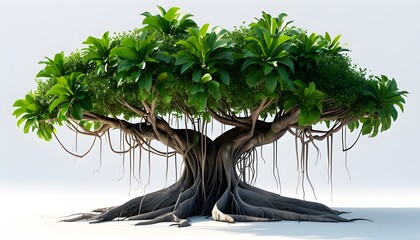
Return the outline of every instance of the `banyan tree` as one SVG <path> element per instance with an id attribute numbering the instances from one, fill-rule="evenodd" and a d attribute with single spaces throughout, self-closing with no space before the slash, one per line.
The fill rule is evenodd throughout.
<path id="1" fill-rule="evenodd" d="M 214 220 L 227 222 L 246 221 L 276 221 L 283 220 L 333 222 L 352 221 L 341 216 L 342 212 L 330 208 L 320 203 L 290 198 L 258 188 L 253 185 L 256 176 L 255 167 L 260 158 L 256 152 L 261 147 L 272 143 L 287 135 L 292 135 L 297 142 L 296 152 L 304 179 L 307 172 L 308 148 L 317 148 L 317 142 L 326 141 L 330 150 L 333 135 L 346 129 L 358 135 L 376 136 L 379 132 L 387 130 L 403 108 L 407 92 L 399 90 L 395 80 L 386 76 L 372 76 L 352 63 L 347 50 L 339 43 L 340 36 L 333 37 L 326 33 L 321 35 L 293 26 L 284 13 L 275 17 L 265 12 L 251 24 L 228 30 L 206 24 L 199 27 L 190 14 L 183 15 L 176 6 L 167 10 L 159 7 L 160 14 L 143 13 L 144 19 L 138 29 L 111 35 L 107 32 L 98 37 L 90 36 L 83 42 L 83 48 L 66 55 L 62 52 L 41 62 L 44 67 L 36 76 L 37 88 L 15 102 L 15 115 L 24 132 L 36 132 L 40 138 L 48 141 L 55 138 L 59 126 L 66 126 L 78 134 L 104 140 L 115 153 L 132 157 L 134 152 L 147 151 L 149 160 L 157 156 L 164 156 L 168 161 L 182 161 L 182 172 L 173 184 L 160 190 L 137 197 L 119 206 L 97 209 L 90 213 L 77 216 L 67 221 L 86 220 L 97 222 L 113 220 L 142 220 L 137 224 L 147 224 L 168 221 L 180 226 L 189 226 L 188 217 L 198 215 L 211 215 Z M 211 137 L 209 126 L 223 125 L 221 135 Z M 151 144 L 160 142 L 164 150 L 158 149 Z M 333 160 L 328 152 L 328 162 Z M 120 134 L 110 134 L 116 130 Z"/>

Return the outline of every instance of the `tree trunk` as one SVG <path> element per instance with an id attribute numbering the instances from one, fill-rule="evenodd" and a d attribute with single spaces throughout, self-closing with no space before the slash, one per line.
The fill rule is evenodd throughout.
<path id="1" fill-rule="evenodd" d="M 259 146 L 272 142 L 282 136 L 286 130 L 281 134 L 276 134 L 276 138 L 270 138 L 269 129 L 256 131 L 253 135 L 249 137 L 249 130 L 234 128 L 223 134 L 213 141 L 198 132 L 190 130 L 173 130 L 176 134 L 163 143 L 170 146 L 183 156 L 184 164 L 183 174 L 177 182 L 167 188 L 135 198 L 117 207 L 97 209 L 91 214 L 84 214 L 64 221 L 74 221 L 83 219 L 95 222 L 101 222 L 115 219 L 136 220 L 144 220 L 135 225 L 151 224 L 165 221 L 172 222 L 181 227 L 189 225 L 187 218 L 196 215 L 212 216 L 213 220 L 233 223 L 237 221 L 278 221 L 283 220 L 333 222 L 354 221 L 339 217 L 343 212 L 336 211 L 318 203 L 288 198 L 252 186 L 241 179 L 243 173 L 236 171 L 236 167 L 245 154 Z M 188 143 L 186 144 L 176 144 L 177 138 Z M 197 135 L 200 140 L 194 143 L 188 140 L 197 139 Z"/>

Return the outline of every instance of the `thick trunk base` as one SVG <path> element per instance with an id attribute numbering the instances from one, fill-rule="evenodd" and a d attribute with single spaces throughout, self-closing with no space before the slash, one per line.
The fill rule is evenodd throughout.
<path id="1" fill-rule="evenodd" d="M 204 207 L 204 199 L 199 195 L 201 188 L 200 181 L 195 181 L 193 185 L 186 187 L 179 183 L 176 183 L 168 188 L 135 198 L 119 206 L 95 209 L 91 213 L 79 214 L 63 221 L 69 222 L 85 220 L 95 223 L 116 220 L 123 220 L 140 221 L 134 225 L 145 225 L 163 222 L 172 222 L 174 226 L 182 227 L 189 226 L 188 217 L 199 215 L 207 216 L 211 215 L 214 220 L 231 223 L 242 222 L 283 221 L 281 220 L 292 221 L 335 222 L 347 222 L 364 219 L 347 219 L 340 216 L 343 212 L 337 211 L 319 203 L 284 197 L 255 187 L 242 182 L 239 182 L 236 186 L 226 190 L 222 195 L 214 204 L 213 209 L 209 212 L 203 211 Z"/>

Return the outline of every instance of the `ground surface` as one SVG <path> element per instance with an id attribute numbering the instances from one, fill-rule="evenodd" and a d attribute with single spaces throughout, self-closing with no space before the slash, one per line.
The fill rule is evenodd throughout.
<path id="1" fill-rule="evenodd" d="M 352 223 L 315 223 L 301 222 L 238 223 L 232 224 L 222 223 L 200 217 L 191 218 L 192 227 L 183 228 L 169 227 L 169 223 L 164 223 L 148 226 L 130 226 L 136 222 L 111 222 L 93 225 L 85 222 L 71 223 L 58 222 L 60 216 L 101 206 L 116 204 L 123 199 L 110 198 L 98 200 L 93 194 L 85 194 L 81 195 L 54 193 L 30 194 L 1 191 L 1 202 L 0 209 L 4 216 L 0 220 L 0 239 L 12 240 L 17 239 L 39 239 L 50 240 L 57 239 L 70 240 L 99 239 L 103 240 L 114 239 L 146 239 L 150 237 L 157 239 L 239 239 L 243 240 L 250 239 L 377 239 L 401 239 L 408 240 L 420 239 L 420 208 L 341 208 L 337 209 L 354 212 L 347 217 L 354 218 L 362 217 L 371 219 L 375 222 L 360 221 Z"/>

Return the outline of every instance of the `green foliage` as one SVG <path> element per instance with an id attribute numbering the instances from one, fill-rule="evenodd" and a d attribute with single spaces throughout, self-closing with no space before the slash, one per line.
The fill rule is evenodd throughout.
<path id="1" fill-rule="evenodd" d="M 141 32 L 140 35 L 130 38 L 125 39 L 116 47 L 111 50 L 111 54 L 118 57 L 117 64 L 117 72 L 115 76 L 119 86 L 124 85 L 131 87 L 130 83 L 136 83 L 138 92 L 137 95 L 140 100 L 148 100 L 150 101 L 157 96 L 152 90 L 156 89 L 164 102 L 168 103 L 171 99 L 166 90 L 166 86 L 163 85 L 162 80 L 165 80 L 169 75 L 169 69 L 167 64 L 169 64 L 172 58 L 169 53 L 162 51 L 158 48 L 162 47 L 162 42 L 156 40 L 156 33 Z"/>
<path id="2" fill-rule="evenodd" d="M 246 76 L 246 81 L 249 87 L 253 88 L 260 84 L 264 86 L 266 95 L 269 96 L 273 94 L 279 83 L 280 89 L 286 89 L 292 85 L 289 76 L 289 71 L 294 72 L 294 65 L 288 50 L 295 44 L 291 41 L 291 37 L 282 33 L 285 15 L 281 15 L 277 18 L 274 18 L 267 14 L 263 13 L 263 18 L 259 20 L 256 24 L 251 24 L 251 28 L 255 33 L 256 37 L 248 37 L 245 39 L 248 43 L 244 50 L 244 60 L 241 71 L 249 70 Z"/>
<path id="3" fill-rule="evenodd" d="M 283 104 L 283 108 L 287 111 L 297 107 L 300 111 L 298 123 L 301 126 L 312 125 L 319 121 L 323 108 L 322 101 L 325 97 L 325 94 L 320 91 L 316 89 L 315 84 L 311 81 L 307 87 L 302 81 L 296 80 L 291 90 L 293 94 L 287 97 Z"/>
<path id="4" fill-rule="evenodd" d="M 292 21 L 286 22 L 287 14 L 283 13 L 279 14 L 277 18 L 273 17 L 269 14 L 263 11 L 262 13 L 262 17 L 256 20 L 258 21 L 249 25 L 253 28 L 260 28 L 265 29 L 269 31 L 269 33 L 274 35 L 283 33 L 287 28 L 288 25 L 294 21 Z"/>
<path id="5" fill-rule="evenodd" d="M 188 104 L 195 107 L 198 112 L 202 112 L 206 109 L 208 96 L 212 96 L 216 101 L 221 99 L 220 85 L 219 82 L 227 86 L 230 84 L 230 75 L 225 66 L 234 64 L 233 53 L 231 50 L 232 42 L 228 39 L 224 39 L 227 33 L 227 30 L 215 28 L 208 34 L 209 24 L 204 24 L 201 29 L 195 28 L 189 28 L 188 31 L 190 35 L 188 39 L 184 40 L 180 40 L 177 44 L 181 45 L 185 48 L 175 55 L 176 60 L 175 65 L 181 66 L 180 71 L 180 75 L 188 74 L 191 78 L 192 82 L 189 88 L 190 95 L 188 99 Z"/>
<path id="6" fill-rule="evenodd" d="M 198 26 L 191 18 L 191 14 L 181 15 L 177 6 L 166 10 L 158 6 L 160 14 L 155 15 L 145 12 L 142 28 L 112 36 L 107 32 L 99 38 L 90 36 L 83 43 L 86 47 L 67 56 L 62 52 L 41 62 L 45 67 L 37 75 L 37 90 L 16 101 L 14 115 L 25 132 L 36 131 L 40 137 L 47 140 L 51 139 L 55 125 L 74 119 L 87 130 L 94 130 L 101 127 L 101 123 L 88 121 L 84 118 L 86 111 L 110 117 L 118 116 L 127 119 L 138 117 L 136 113 L 121 105 L 121 99 L 135 107 L 144 108 L 141 102 L 156 103 L 156 114 L 161 116 L 169 114 L 180 117 L 185 113 L 194 118 L 210 119 L 209 109 L 216 111 L 222 110 L 226 113 L 249 113 L 260 105 L 262 100 L 268 99 L 274 103 L 260 113 L 260 119 L 294 111 L 299 111 L 298 125 L 308 127 L 322 121 L 326 110 L 339 109 L 346 113 L 346 117 L 352 120 L 347 126 L 352 130 L 361 127 L 361 133 L 376 136 L 378 132 L 387 130 L 397 118 L 398 107 L 402 112 L 407 92 L 398 90 L 396 80 L 385 77 L 368 77 L 366 71 L 353 65 L 349 56 L 345 54 L 347 50 L 340 43 L 340 36 L 332 37 L 327 33 L 320 35 L 315 33 L 307 34 L 305 30 L 292 26 L 286 19 L 287 15 L 283 13 L 275 17 L 263 12 L 261 18 L 247 26 L 242 26 L 231 31 L 219 28 L 209 29 L 209 24 Z"/>
<path id="7" fill-rule="evenodd" d="M 323 40 L 325 44 L 325 47 L 329 53 L 336 55 L 342 52 L 346 52 L 349 51 L 349 50 L 341 46 L 339 41 L 341 37 L 341 35 L 339 35 L 332 39 L 330 35 L 326 32 L 324 37 Z"/>
<path id="8" fill-rule="evenodd" d="M 405 111 L 403 105 L 405 102 L 404 98 L 409 92 L 399 90 L 395 80 L 382 75 L 371 80 L 370 83 L 371 88 L 364 91 L 364 95 L 370 96 L 370 101 L 367 103 L 369 111 L 367 115 L 359 119 L 362 124 L 362 134 L 365 135 L 369 134 L 373 138 L 380 132 L 388 130 L 391 126 L 392 121 L 396 121 L 398 116 L 397 106 L 401 111 Z"/>
<path id="9" fill-rule="evenodd" d="M 95 131 L 101 128 L 104 125 L 100 122 L 98 122 L 82 120 L 80 122 L 79 120 L 79 125 L 85 129 L 89 131 Z"/>
<path id="10" fill-rule="evenodd" d="M 49 113 L 45 111 L 45 109 L 40 102 L 36 100 L 36 94 L 32 92 L 28 93 L 25 97 L 26 98 L 17 100 L 12 106 L 16 108 L 13 114 L 18 119 L 17 124 L 19 128 L 23 123 L 23 129 L 24 133 L 28 133 L 30 131 L 34 132 L 35 130 L 39 138 L 49 141 L 51 140 L 54 129 L 52 125 L 48 121 L 51 117 Z"/>
<path id="11" fill-rule="evenodd" d="M 66 72 L 64 64 L 65 59 L 64 58 L 64 51 L 60 53 L 56 54 L 53 59 L 46 57 L 47 61 L 42 61 L 38 63 L 41 64 L 45 64 L 45 68 L 39 72 L 36 76 L 37 78 L 40 77 L 47 78 L 54 77 L 58 77 L 62 76 L 66 74 Z"/>
<path id="12" fill-rule="evenodd" d="M 57 83 L 45 94 L 53 96 L 52 101 L 49 106 L 49 111 L 52 112 L 58 107 L 57 119 L 59 123 L 63 121 L 67 120 L 67 116 L 69 112 L 73 118 L 77 120 L 81 120 L 83 116 L 83 111 L 91 111 L 93 107 L 92 103 L 89 97 L 89 92 L 86 84 L 83 80 L 83 74 L 77 73 L 73 73 L 70 75 L 63 76 L 57 79 Z"/>
<path id="13" fill-rule="evenodd" d="M 319 56 L 316 68 L 312 68 L 308 70 L 300 68 L 293 77 L 294 78 L 299 79 L 306 83 L 314 82 L 319 90 L 326 94 L 328 99 L 334 99 L 333 107 L 341 107 L 349 109 L 349 113 L 353 113 L 355 116 L 362 115 L 366 110 L 366 97 L 363 93 L 364 89 L 369 88 L 369 82 L 365 70 L 359 69 L 353 66 L 349 57 L 345 55 L 337 55 L 325 54 Z"/>
<path id="14" fill-rule="evenodd" d="M 341 38 L 341 35 L 336 36 L 333 40 L 331 37 L 326 31 L 325 36 L 324 36 L 313 33 L 309 35 L 306 34 L 306 32 L 298 29 L 293 29 L 290 33 L 295 39 L 295 44 L 291 50 L 295 58 L 295 62 L 297 63 L 298 67 L 303 68 L 308 71 L 316 67 L 319 63 L 320 59 L 326 54 L 332 56 L 336 56 L 341 53 L 348 51 L 340 45 L 339 39 Z"/>
<path id="15" fill-rule="evenodd" d="M 190 14 L 186 14 L 182 16 L 179 12 L 180 9 L 177 7 L 172 7 L 167 11 L 158 5 L 161 15 L 153 15 L 148 12 L 143 13 L 140 15 L 146 16 L 142 23 L 145 25 L 144 29 L 152 30 L 156 30 L 162 32 L 166 34 L 176 34 L 184 32 L 191 27 L 195 27 L 198 25 L 194 21 L 189 18 L 194 16 Z"/>
<path id="16" fill-rule="evenodd" d="M 185 46 L 183 47 L 185 48 L 175 55 L 176 59 L 175 65 L 180 65 L 181 67 L 180 73 L 191 72 L 192 74 L 191 79 L 195 82 L 205 82 L 209 78 L 214 78 L 210 75 L 218 75 L 220 81 L 229 86 L 230 78 L 229 74 L 224 68 L 223 70 L 224 65 L 232 65 L 234 61 L 233 58 L 233 54 L 230 48 L 232 46 L 232 42 L 228 39 L 222 39 L 227 33 L 227 31 L 223 29 L 222 30 L 215 28 L 209 33 L 207 33 L 209 26 L 210 25 L 204 24 L 201 29 L 195 28 L 189 28 L 188 30 L 190 37 L 185 40 L 180 40 L 177 44 Z"/>
<path id="17" fill-rule="evenodd" d="M 101 39 L 90 36 L 82 43 L 88 45 L 88 47 L 83 49 L 84 56 L 83 57 L 86 62 L 94 62 L 96 66 L 96 72 L 98 75 L 102 73 L 107 72 L 110 62 L 111 40 L 109 37 L 109 32 L 105 32 Z"/>
<path id="18" fill-rule="evenodd" d="M 119 46 L 112 49 L 111 54 L 115 55 L 119 58 L 116 79 L 119 85 L 132 82 L 138 82 L 139 88 L 150 92 L 152 85 L 152 75 L 162 73 L 157 70 L 152 70 L 146 66 L 153 63 L 159 63 L 159 61 L 169 62 L 170 58 L 168 55 L 158 50 L 161 43 L 154 41 L 154 35 L 148 36 L 146 32 L 144 32 L 136 39 L 129 38 L 124 40 Z"/>
<path id="19" fill-rule="evenodd" d="M 296 54 L 297 62 L 299 67 L 304 67 L 308 70 L 314 68 L 318 63 L 318 61 L 324 49 L 324 43 L 321 36 L 314 33 L 308 36 L 307 34 L 303 33 L 298 35 L 296 42 L 297 42 L 296 46 L 294 50 Z"/>

